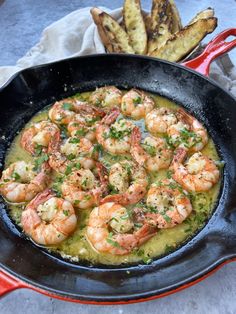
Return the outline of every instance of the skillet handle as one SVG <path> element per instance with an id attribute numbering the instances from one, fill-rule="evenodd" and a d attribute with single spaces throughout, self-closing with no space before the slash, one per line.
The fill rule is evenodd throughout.
<path id="1" fill-rule="evenodd" d="M 2 271 L 0 271 L 0 297 L 10 292 L 20 288 L 28 288 L 28 286 L 19 280 L 14 278 L 11 276 Z"/>
<path id="2" fill-rule="evenodd" d="M 230 36 L 236 36 L 236 28 L 232 28 L 224 31 L 219 34 L 213 39 L 210 41 L 204 50 L 200 55 L 193 59 L 182 63 L 185 66 L 195 70 L 200 73 L 206 76 L 209 76 L 209 70 L 211 62 L 216 58 L 236 47 L 236 39 L 232 40 L 233 41 L 226 42 L 225 39 Z"/>

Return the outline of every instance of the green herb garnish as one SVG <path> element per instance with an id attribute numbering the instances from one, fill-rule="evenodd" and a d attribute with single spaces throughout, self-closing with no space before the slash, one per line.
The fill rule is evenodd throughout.
<path id="1" fill-rule="evenodd" d="M 67 159 L 70 160 L 72 160 L 76 158 L 76 155 L 72 154 L 68 154 L 70 155 L 67 155 Z"/>
<path id="2" fill-rule="evenodd" d="M 12 178 L 16 180 L 18 180 L 22 177 L 16 172 L 15 171 L 12 175 Z"/>
<path id="3" fill-rule="evenodd" d="M 113 240 L 112 238 L 113 234 L 111 231 L 106 239 L 107 243 L 111 244 L 112 246 L 117 247 L 119 248 L 120 246 L 118 242 Z"/>
<path id="4" fill-rule="evenodd" d="M 73 108 L 72 104 L 70 103 L 64 102 L 62 106 L 63 109 L 66 110 L 72 110 Z"/>
<path id="5" fill-rule="evenodd" d="M 39 158 L 35 159 L 34 163 L 34 167 L 33 170 L 36 171 L 41 167 L 44 162 L 48 161 L 49 158 L 47 154 L 42 154 Z"/>
<path id="6" fill-rule="evenodd" d="M 39 156 L 42 152 L 43 146 L 36 143 L 35 145 L 35 149 L 34 149 L 36 157 L 37 156 Z"/>
<path id="7" fill-rule="evenodd" d="M 77 144 L 81 141 L 80 140 L 79 138 L 73 138 L 75 137 L 69 139 L 69 143 L 73 144 Z"/>
<path id="8" fill-rule="evenodd" d="M 141 97 L 139 96 L 133 100 L 133 103 L 136 105 L 140 104 L 142 101 Z"/>
<path id="9" fill-rule="evenodd" d="M 65 175 L 69 175 L 72 171 L 73 166 L 72 165 L 68 165 L 66 168 L 65 173 Z"/>

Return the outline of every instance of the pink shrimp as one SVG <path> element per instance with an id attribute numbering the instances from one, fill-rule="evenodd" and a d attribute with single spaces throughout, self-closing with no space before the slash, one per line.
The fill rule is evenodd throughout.
<path id="1" fill-rule="evenodd" d="M 150 172 L 157 171 L 161 169 L 165 169 L 169 167 L 173 154 L 171 150 L 168 146 L 164 138 L 150 137 L 146 137 L 142 147 L 140 143 L 141 141 L 141 132 L 139 128 L 135 127 L 132 132 L 131 139 L 131 148 L 130 152 L 133 158 L 139 165 L 143 166 Z"/>
<path id="2" fill-rule="evenodd" d="M 50 168 L 46 162 L 41 166 L 41 170 L 37 173 L 34 168 L 33 164 L 22 161 L 18 161 L 13 163 L 6 169 L 2 173 L 0 184 L 0 190 L 1 194 L 5 197 L 7 201 L 15 203 L 19 203 L 29 201 L 38 193 L 42 191 L 46 188 L 50 181 L 49 172 L 50 172 Z"/>
<path id="3" fill-rule="evenodd" d="M 51 190 L 48 189 L 43 192 L 39 194 L 27 205 L 26 209 L 22 212 L 21 223 L 24 231 L 28 235 L 37 243 L 43 245 L 54 245 L 59 243 L 66 239 L 75 229 L 77 224 L 77 218 L 73 207 L 70 202 L 61 198 L 56 198 Z"/>
<path id="4" fill-rule="evenodd" d="M 60 132 L 59 128 L 54 124 L 48 121 L 42 121 L 32 125 L 23 132 L 20 143 L 23 148 L 28 151 L 31 155 L 35 155 L 38 147 L 40 153 L 41 152 L 47 153 L 48 146 L 50 145 L 50 142 L 54 141 L 54 139 Z"/>
<path id="5" fill-rule="evenodd" d="M 134 224 L 127 214 L 126 208 L 118 204 L 112 202 L 108 202 L 93 209 L 90 214 L 87 230 L 87 237 L 93 247 L 99 252 L 109 253 L 115 255 L 123 255 L 128 254 L 134 249 L 140 246 L 147 241 L 156 234 L 156 228 L 154 228 L 149 224 L 144 224 L 140 229 L 136 230 L 134 228 Z"/>
<path id="6" fill-rule="evenodd" d="M 100 162 L 96 162 L 96 167 L 97 171 L 98 179 L 97 179 L 92 171 L 88 169 L 75 170 L 66 178 L 62 184 L 61 188 L 63 196 L 69 201 L 76 207 L 83 209 L 89 208 L 95 205 L 98 205 L 102 196 L 107 190 L 108 183 L 106 171 L 104 167 Z"/>
<path id="7" fill-rule="evenodd" d="M 102 199 L 100 203 L 111 202 L 115 202 L 122 205 L 134 204 L 138 202 L 143 198 L 146 193 L 148 183 L 148 179 L 147 174 L 144 168 L 138 165 L 131 161 L 125 160 L 127 161 L 122 161 L 111 166 L 109 177 L 109 181 L 110 185 L 118 192 L 115 194 L 109 195 Z"/>
<path id="8" fill-rule="evenodd" d="M 118 108 L 113 108 L 103 119 L 99 125 L 96 130 L 96 136 L 98 143 L 102 145 L 105 150 L 112 154 L 124 154 L 129 153 L 130 149 L 131 138 L 131 132 L 134 126 L 132 122 L 124 119 L 118 120 L 120 121 L 115 122 L 116 118 L 119 116 L 120 112 Z"/>
<path id="9" fill-rule="evenodd" d="M 194 153 L 188 160 L 186 164 L 184 164 L 184 160 L 186 159 L 187 155 L 187 151 L 182 148 L 178 148 L 173 159 L 172 166 L 174 173 L 173 178 L 188 191 L 198 192 L 207 191 L 211 189 L 218 181 L 220 176 L 220 172 L 215 163 L 215 162 L 208 157 L 203 155 L 201 152 Z"/>

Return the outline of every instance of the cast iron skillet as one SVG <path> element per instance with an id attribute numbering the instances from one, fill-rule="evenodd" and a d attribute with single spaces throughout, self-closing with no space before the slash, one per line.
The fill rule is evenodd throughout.
<path id="1" fill-rule="evenodd" d="M 207 78 L 185 67 L 176 64 L 142 56 L 107 54 L 74 58 L 21 71 L 0 90 L 0 160 L 2 169 L 7 148 L 15 135 L 36 112 L 57 99 L 61 99 L 78 92 L 89 91 L 103 85 L 113 85 L 125 89 L 134 87 L 166 97 L 183 106 L 206 126 L 216 145 L 221 158 L 226 163 L 223 172 L 221 193 L 217 206 L 212 216 L 204 228 L 187 243 L 175 251 L 154 261 L 149 265 L 131 265 L 123 267 L 90 266 L 85 264 L 75 264 L 66 262 L 55 256 L 51 256 L 44 250 L 35 246 L 32 242 L 25 238 L 9 217 L 6 204 L 1 199 L 0 220 L 0 263 L 2 270 L 0 274 L 0 295 L 21 287 L 30 288 L 52 296 L 82 303 L 109 304 L 143 301 L 165 295 L 181 289 L 199 280 L 225 262 L 236 258 L 236 115 L 236 101 L 229 93 Z M 190 67 L 197 66 L 203 72 L 207 73 L 211 59 L 236 45 L 236 41 L 226 43 L 222 40 L 232 34 L 236 35 L 236 29 L 225 32 L 215 39 L 199 58 L 186 64 Z M 205 64 L 200 66 L 206 58 Z"/>

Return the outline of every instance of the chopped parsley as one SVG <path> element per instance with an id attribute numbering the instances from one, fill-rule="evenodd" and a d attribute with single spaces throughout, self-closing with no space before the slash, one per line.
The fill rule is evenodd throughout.
<path id="1" fill-rule="evenodd" d="M 98 153 L 103 152 L 103 148 L 101 144 L 95 144 L 93 148 L 93 154 L 94 154 Z"/>
<path id="2" fill-rule="evenodd" d="M 38 156 L 42 153 L 43 146 L 36 143 L 35 145 L 34 152 L 35 150 L 35 155 Z"/>
<path id="3" fill-rule="evenodd" d="M 80 139 L 78 138 L 73 137 L 69 139 L 69 143 L 74 144 L 78 144 L 80 141 Z"/>
<path id="4" fill-rule="evenodd" d="M 113 240 L 112 238 L 113 234 L 111 231 L 106 239 L 107 243 L 108 243 L 115 247 L 119 248 L 120 246 L 118 242 Z"/>
<path id="5" fill-rule="evenodd" d="M 119 217 L 123 220 L 127 220 L 129 217 L 128 211 L 127 213 Z"/>
<path id="6" fill-rule="evenodd" d="M 65 173 L 65 175 L 69 175 L 72 171 L 73 166 L 72 165 L 68 165 L 66 168 Z"/>
<path id="7" fill-rule="evenodd" d="M 72 154 L 68 154 L 70 155 L 67 155 L 67 159 L 70 160 L 72 160 L 76 158 L 76 155 Z"/>
<path id="8" fill-rule="evenodd" d="M 134 249 L 133 253 L 134 251 L 134 255 L 135 254 L 140 257 L 142 258 L 142 260 L 145 264 L 149 264 L 153 261 L 148 254 L 146 255 L 143 249 Z"/>
<path id="9" fill-rule="evenodd" d="M 87 133 L 86 129 L 82 128 L 78 130 L 75 132 L 75 135 L 81 137 L 86 135 Z"/>
<path id="10" fill-rule="evenodd" d="M 131 129 L 122 130 L 118 130 L 114 127 L 112 126 L 109 131 L 108 133 L 104 133 L 104 137 L 105 139 L 110 138 L 119 140 L 125 137 L 126 136 L 131 134 Z"/>
<path id="11" fill-rule="evenodd" d="M 12 178 L 16 180 L 18 180 L 22 177 L 16 172 L 15 171 L 12 175 Z"/>
<path id="12" fill-rule="evenodd" d="M 66 110 L 72 110 L 73 109 L 73 105 L 70 103 L 64 102 L 62 106 L 63 109 Z"/>
<path id="13" fill-rule="evenodd" d="M 39 168 L 40 170 L 40 168 L 44 162 L 48 161 L 49 158 L 47 154 L 42 154 L 39 158 L 35 159 L 34 163 L 34 167 L 33 170 L 37 171 Z"/>
<path id="14" fill-rule="evenodd" d="M 84 190 L 87 186 L 88 182 L 88 178 L 87 178 L 83 179 L 83 181 L 81 183 L 82 188 L 84 188 Z"/>
<path id="15" fill-rule="evenodd" d="M 109 183 L 108 182 L 109 194 L 117 194 L 119 192 L 117 188 L 113 185 Z"/>
<path id="16" fill-rule="evenodd" d="M 156 149 L 155 147 L 148 144 L 142 144 L 143 147 L 146 152 L 152 157 L 154 157 L 156 154 Z"/>
<path id="17" fill-rule="evenodd" d="M 87 201 L 91 199 L 91 195 L 87 194 L 89 195 L 86 195 L 84 196 L 84 200 L 88 200 Z"/>
<path id="18" fill-rule="evenodd" d="M 75 164 L 75 168 L 79 169 L 77 170 L 81 169 L 81 164 L 79 162 Z"/>
<path id="19" fill-rule="evenodd" d="M 172 245 L 166 245 L 165 248 L 165 252 L 166 254 L 171 252 L 176 248 Z"/>
<path id="20" fill-rule="evenodd" d="M 164 220 L 168 223 L 171 222 L 171 218 L 166 214 L 163 214 L 163 216 Z"/>
<path id="21" fill-rule="evenodd" d="M 133 103 L 136 105 L 141 104 L 142 100 L 140 96 L 139 96 L 133 100 Z"/>

